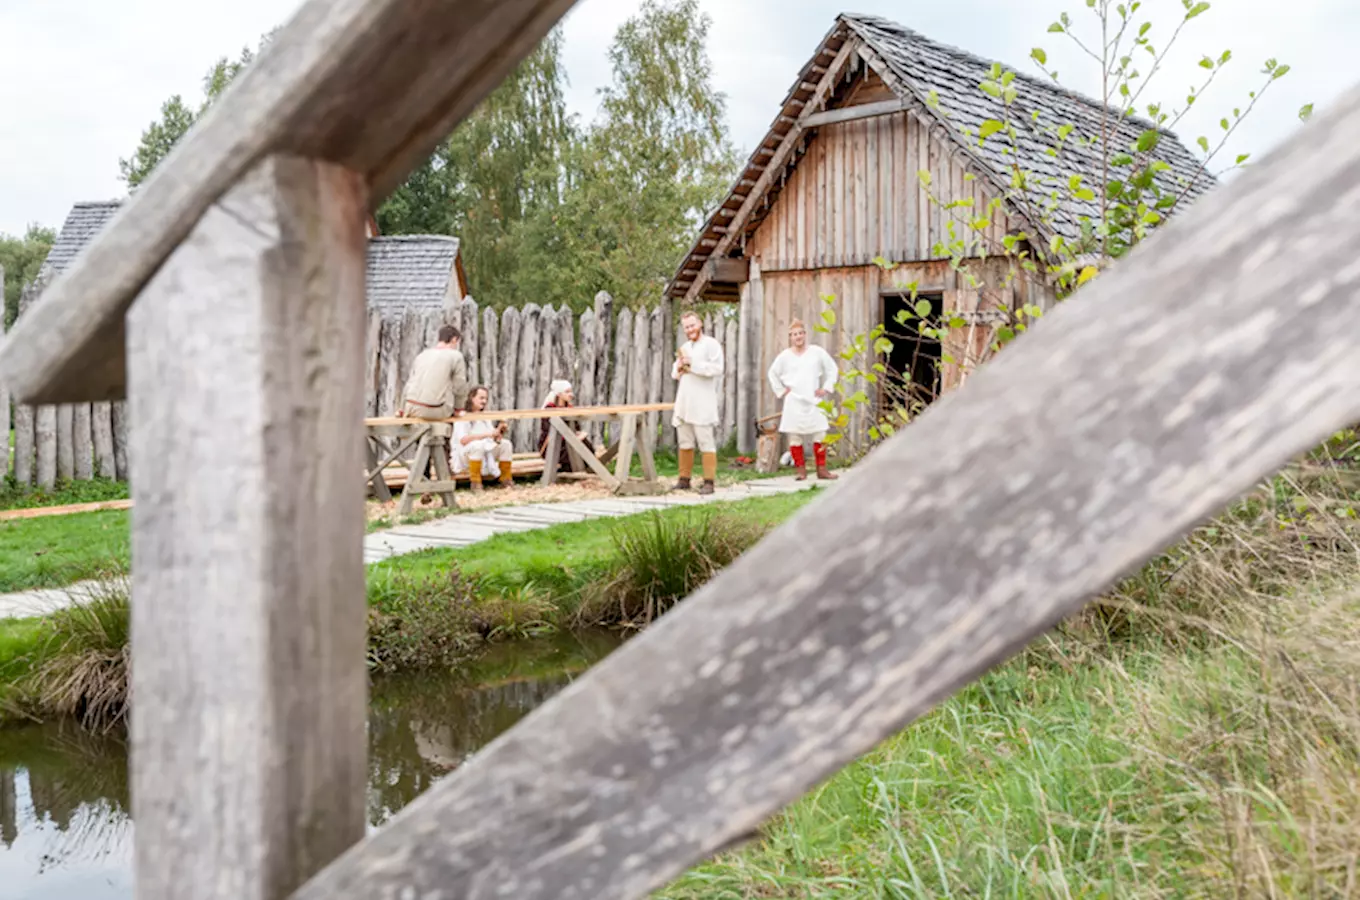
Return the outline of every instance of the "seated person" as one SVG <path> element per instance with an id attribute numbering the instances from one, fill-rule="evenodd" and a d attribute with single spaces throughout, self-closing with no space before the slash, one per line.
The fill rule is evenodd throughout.
<path id="1" fill-rule="evenodd" d="M 568 408 L 574 406 L 573 386 L 568 381 L 559 379 L 551 382 L 550 391 L 543 404 L 543 408 Z M 538 453 L 546 459 L 548 440 L 551 429 L 551 424 L 548 418 L 541 419 L 540 438 Z M 558 471 L 571 471 L 570 452 L 565 440 L 559 442 Z M 594 449 L 584 430 L 576 430 L 575 434 L 583 443 L 589 452 L 594 453 Z M 575 425 L 580 425 L 570 420 L 563 420 Z"/>
<path id="2" fill-rule="evenodd" d="M 482 420 L 455 422 L 450 446 L 450 462 L 455 475 L 467 470 L 473 491 L 483 490 L 482 474 L 485 468 L 493 470 L 499 465 L 499 481 L 492 486 L 509 486 L 512 482 L 512 468 L 513 448 L 510 440 L 505 437 L 506 422 L 494 423 Z M 479 413 L 486 409 L 489 399 L 489 389 L 485 386 L 476 386 L 468 393 L 468 412 Z"/>

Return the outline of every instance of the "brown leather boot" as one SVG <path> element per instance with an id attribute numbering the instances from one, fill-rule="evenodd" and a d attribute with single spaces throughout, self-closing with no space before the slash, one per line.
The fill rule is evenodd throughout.
<path id="1" fill-rule="evenodd" d="M 709 479 L 705 479 L 702 484 L 698 492 L 701 495 L 712 495 L 715 491 L 715 482 Z"/>
<path id="2" fill-rule="evenodd" d="M 838 475 L 831 473 L 827 467 L 826 452 L 825 447 L 819 442 L 814 445 L 814 453 L 816 464 L 816 472 L 819 480 L 838 480 Z"/>
<path id="3" fill-rule="evenodd" d="M 469 461 L 469 474 L 471 489 L 475 492 L 481 492 L 483 489 L 482 476 L 482 460 L 473 459 Z"/>
<path id="4" fill-rule="evenodd" d="M 804 446 L 798 445 L 790 448 L 795 470 L 795 480 L 800 481 L 806 480 L 807 474 Z"/>

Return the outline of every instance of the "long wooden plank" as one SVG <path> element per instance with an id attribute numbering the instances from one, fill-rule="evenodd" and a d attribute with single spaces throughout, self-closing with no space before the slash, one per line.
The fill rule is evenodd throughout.
<path id="1" fill-rule="evenodd" d="M 518 419 L 541 419 L 564 415 L 561 408 L 531 408 L 529 409 L 489 410 L 479 413 L 465 413 L 461 416 L 435 420 L 413 419 L 402 417 L 384 417 L 368 418 L 364 420 L 366 426 L 372 428 L 384 428 L 400 426 L 409 426 L 416 422 L 425 423 L 432 421 L 451 423 L 462 421 L 494 421 Z M 570 407 L 569 418 L 592 418 L 616 416 L 623 414 L 666 411 L 673 408 L 673 403 L 642 403 L 604 406 L 590 406 Z"/>
<path id="2" fill-rule="evenodd" d="M 829 110 L 810 115 L 803 122 L 803 127 L 809 129 L 831 124 L 848 122 L 894 114 L 909 108 L 908 104 L 901 100 L 894 99 Z"/>
<path id="3" fill-rule="evenodd" d="M 128 319 L 129 354 L 133 518 L 132 690 L 139 704 L 131 726 L 137 900 L 278 900 L 364 833 L 366 671 L 363 539 L 362 442 L 366 190 L 361 177 L 329 164 L 271 157 L 207 214 L 179 253 L 161 269 Z"/>
<path id="4" fill-rule="evenodd" d="M 1259 166 L 1200 201 L 1069 301 L 862 462 L 855 470 L 681 605 L 520 722 L 298 892 L 296 900 L 434 894 L 446 898 L 639 897 L 754 829 L 768 816 L 1018 649 L 1289 459 L 1360 416 L 1360 364 L 1351 330 L 1336 324 L 1360 320 L 1360 268 L 1353 257 L 1360 226 L 1352 212 L 1360 189 L 1360 93 L 1352 92 Z M 816 565 L 789 565 L 808 556 L 811 539 L 834 531 L 838 540 L 818 543 Z"/>
<path id="5" fill-rule="evenodd" d="M 14 509 L 0 511 L 0 521 L 28 519 L 51 516 L 75 514 L 107 510 L 119 510 L 131 508 L 133 502 L 129 499 L 116 500 L 54 506 Z"/>
<path id="6" fill-rule="evenodd" d="M 0 351 L 0 375 L 21 398 L 33 402 L 100 400 L 123 397 L 125 385 L 124 314 L 142 288 L 210 206 L 265 155 L 281 152 L 331 160 L 367 177 L 377 200 L 391 190 L 530 52 L 572 4 L 574 0 L 309 0 L 122 207 L 117 215 L 15 329 Z"/>

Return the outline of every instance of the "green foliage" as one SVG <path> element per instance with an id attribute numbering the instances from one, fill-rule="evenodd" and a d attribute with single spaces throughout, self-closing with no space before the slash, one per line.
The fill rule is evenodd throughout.
<path id="1" fill-rule="evenodd" d="M 3 328 L 8 329 L 17 317 L 20 298 L 23 288 L 35 279 L 57 235 L 53 229 L 31 223 L 23 237 L 14 237 L 0 232 L 0 267 L 4 270 L 3 293 Z"/>
<path id="2" fill-rule="evenodd" d="M 758 541 L 766 529 L 761 524 L 730 514 L 708 510 L 684 510 L 681 514 L 664 516 L 655 512 L 610 523 L 614 550 L 609 564 L 610 576 L 589 592 L 578 614 L 579 623 L 594 625 L 647 625 L 689 595 Z"/>
<path id="3" fill-rule="evenodd" d="M 98 477 L 88 481 L 59 481 L 55 487 L 50 489 L 29 487 L 22 489 L 14 482 L 12 474 L 0 482 L 0 510 L 57 506 L 128 499 L 130 495 L 127 483 Z"/>
<path id="4" fill-rule="evenodd" d="M 477 585 L 475 580 L 464 577 L 455 565 L 443 573 L 414 574 L 394 571 L 370 582 L 367 655 L 370 668 L 377 671 L 432 668 L 452 668 L 469 657 L 479 642 L 475 604 Z"/>
<path id="5" fill-rule="evenodd" d="M 1086 0 L 1090 36 L 1065 12 L 1047 30 L 1069 40 L 1099 68 L 1095 82 L 1103 85 L 1099 130 L 1078 128 L 1078 123 L 1044 124 L 1037 111 L 1023 112 L 1016 104 L 1015 74 L 996 63 L 977 87 L 996 116 L 983 121 L 972 136 L 993 155 L 1009 161 L 1004 191 L 981 210 L 972 198 L 948 199 L 937 193 L 928 170 L 917 174 L 930 202 L 944 213 L 945 237 L 932 248 L 931 255 L 948 261 L 958 280 L 957 298 L 968 298 L 968 308 L 954 310 L 941 322 L 929 322 L 919 308 L 898 324 L 942 346 L 941 364 L 955 372 L 957 384 L 1034 324 L 1045 308 L 1016 291 L 1021 282 L 1046 283 L 1061 301 L 1095 278 L 1112 261 L 1125 255 L 1186 202 L 1195 183 L 1206 177 L 1235 131 L 1274 82 L 1287 75 L 1290 67 L 1270 58 L 1261 66 L 1261 84 L 1219 121 L 1217 135 L 1197 137 L 1201 161 L 1192 176 L 1171 175 L 1171 166 L 1158 155 L 1159 149 L 1234 57 L 1229 50 L 1201 57 L 1200 73 L 1179 109 L 1145 101 L 1142 96 L 1189 24 L 1209 11 L 1209 4 L 1184 0 L 1163 43 L 1140 1 Z M 874 368 L 893 348 L 893 335 L 880 326 L 845 342 L 848 370 L 842 377 L 843 406 L 851 411 L 865 405 L 860 386 L 894 384 Z M 883 439 L 916 413 L 919 405 L 895 396 L 874 405 L 870 441 Z M 1046 155 L 1083 174 L 1056 176 L 1054 167 L 1029 167 L 1014 148 L 1037 139 L 1047 143 Z M 1045 47 L 1033 47 L 1029 58 L 1044 74 L 1057 81 Z M 997 239 L 993 225 L 1003 217 L 1026 223 Z M 1250 154 L 1240 154 L 1217 175 L 1248 164 Z M 843 414 L 832 416 L 839 430 L 851 420 Z M 1311 116 L 1311 103 L 1299 111 L 1300 120 Z M 1097 172 L 1086 171 L 1092 158 L 1100 160 Z M 890 260 L 877 261 L 888 272 L 896 267 Z M 1129 140 L 1131 122 L 1137 135 Z"/>
<path id="6" fill-rule="evenodd" d="M 144 130 L 138 145 L 129 158 L 119 160 L 120 176 L 132 190 L 144 181 L 194 123 L 223 92 L 233 79 L 248 66 L 257 54 L 244 47 L 239 57 L 233 60 L 223 57 L 216 62 L 203 78 L 204 96 L 196 110 L 188 106 L 181 95 L 173 95 L 162 105 L 160 117 Z M 262 37 L 259 47 L 263 49 L 276 33 L 277 28 Z"/>

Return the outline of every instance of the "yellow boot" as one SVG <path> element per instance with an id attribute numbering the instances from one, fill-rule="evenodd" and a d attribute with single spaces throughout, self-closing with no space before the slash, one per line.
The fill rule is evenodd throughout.
<path id="1" fill-rule="evenodd" d="M 500 483 L 504 486 L 511 486 L 513 483 L 512 466 L 512 462 L 508 460 L 503 460 L 499 462 L 500 478 Z"/>
<path id="2" fill-rule="evenodd" d="M 685 449 L 683 448 L 679 450 L 678 480 L 675 486 L 675 490 L 690 490 L 695 451 L 693 448 Z"/>
<path id="3" fill-rule="evenodd" d="M 483 490 L 482 477 L 482 461 L 478 459 L 469 460 L 469 475 L 472 491 L 479 492 Z"/>
<path id="4" fill-rule="evenodd" d="M 704 482 L 700 489 L 699 493 L 705 495 L 714 494 L 717 465 L 717 460 L 716 453 L 706 452 L 702 454 L 702 466 Z"/>

